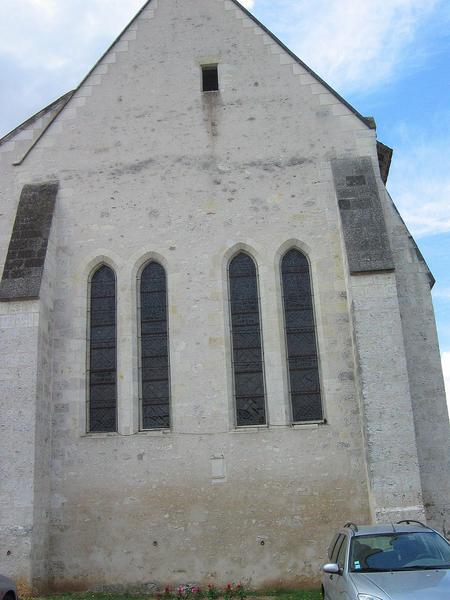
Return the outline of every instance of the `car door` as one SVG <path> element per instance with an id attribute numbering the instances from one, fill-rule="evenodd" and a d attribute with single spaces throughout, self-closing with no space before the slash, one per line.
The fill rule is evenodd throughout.
<path id="1" fill-rule="evenodd" d="M 336 600 L 340 597 L 338 595 L 337 582 L 341 575 L 333 574 L 324 574 L 322 581 L 325 592 L 325 600 Z M 343 534 L 339 534 L 334 545 L 330 552 L 329 557 L 331 563 L 336 563 L 338 554 L 346 536 Z"/>

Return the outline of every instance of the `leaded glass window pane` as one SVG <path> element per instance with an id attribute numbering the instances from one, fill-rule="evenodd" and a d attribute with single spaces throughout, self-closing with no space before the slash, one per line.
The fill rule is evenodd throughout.
<path id="1" fill-rule="evenodd" d="M 314 421 L 323 420 L 319 374 L 317 348 L 309 265 L 306 257 L 299 250 L 291 249 L 284 256 L 282 262 L 282 273 L 283 295 L 290 394 L 293 422 Z"/>
<path id="2" fill-rule="evenodd" d="M 94 274 L 91 279 L 90 286 L 89 363 L 89 393 L 88 428 L 90 432 L 115 432 L 117 428 L 117 400 L 116 377 L 116 285 L 114 271 L 104 264 Z"/>
<path id="3" fill-rule="evenodd" d="M 251 257 L 244 253 L 239 253 L 230 261 L 229 274 L 231 321 L 233 356 L 234 384 L 236 408 L 236 418 L 238 426 L 266 424 L 265 405 L 265 398 L 261 336 L 259 304 L 256 266 Z"/>
<path id="4" fill-rule="evenodd" d="M 166 275 L 163 267 L 155 262 L 151 262 L 144 269 L 141 275 L 140 286 L 140 310 L 141 360 L 140 367 L 141 389 L 142 423 L 143 430 L 170 428 L 170 411 L 169 407 L 170 397 L 169 372 Z"/>

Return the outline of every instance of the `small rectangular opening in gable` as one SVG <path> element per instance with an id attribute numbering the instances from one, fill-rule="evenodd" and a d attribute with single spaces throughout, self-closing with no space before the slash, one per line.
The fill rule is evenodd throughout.
<path id="1" fill-rule="evenodd" d="M 219 91 L 218 72 L 218 67 L 217 63 L 212 65 L 202 65 L 202 88 L 204 92 L 213 91 Z"/>

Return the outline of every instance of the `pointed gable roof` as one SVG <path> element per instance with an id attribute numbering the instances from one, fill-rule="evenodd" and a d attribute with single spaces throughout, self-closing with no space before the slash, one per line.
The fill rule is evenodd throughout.
<path id="1" fill-rule="evenodd" d="M 228 0 L 231 2 L 248 17 L 294 60 L 301 67 L 340 102 L 344 105 L 366 126 L 370 129 L 376 129 L 376 124 L 373 117 L 365 117 L 360 113 L 306 64 L 248 10 L 237 0 Z M 121 39 L 130 27 L 138 20 L 141 15 L 153 2 L 156 4 L 156 0 L 147 0 L 141 8 L 100 57 L 79 84 L 73 91 L 69 92 L 43 110 L 45 112 L 59 102 L 63 100 L 61 107 L 40 134 L 29 147 L 23 156 L 13 164 L 18 165 L 21 164 L 45 134 L 59 114 L 69 105 L 71 100 L 115 46 Z M 26 125 L 28 120 L 6 136 L 8 137 Z M 5 141 L 5 137 L 0 142 Z"/>
<path id="2" fill-rule="evenodd" d="M 365 117 L 360 113 L 305 63 L 292 51 L 273 33 L 237 0 L 229 0 L 242 11 L 277 44 L 306 71 L 312 76 L 351 111 L 356 117 L 362 121 L 365 125 L 371 129 L 376 129 L 376 124 L 373 117 Z M 81 82 L 77 89 L 83 85 L 83 84 L 123 35 L 132 24 L 138 19 L 141 14 L 154 0 L 147 0 L 138 12 L 117 37 L 99 59 Z"/>

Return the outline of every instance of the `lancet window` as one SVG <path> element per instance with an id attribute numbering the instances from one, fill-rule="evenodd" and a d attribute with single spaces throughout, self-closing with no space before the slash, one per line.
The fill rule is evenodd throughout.
<path id="1" fill-rule="evenodd" d="M 237 426 L 244 426 L 261 425 L 266 423 L 265 392 L 263 358 L 258 286 L 256 265 L 251 257 L 243 252 L 239 252 L 231 261 L 229 265 L 229 287 L 234 387 Z"/>
<path id="2" fill-rule="evenodd" d="M 295 248 L 289 250 L 284 256 L 281 262 L 284 315 L 287 355 L 287 361 L 293 422 L 319 421 L 323 419 L 319 373 L 318 356 L 309 263 L 305 255 Z"/>
<path id="3" fill-rule="evenodd" d="M 116 284 L 115 275 L 112 269 L 106 265 L 101 265 L 93 274 L 90 281 L 89 316 L 89 336 L 88 381 L 89 388 L 88 401 L 88 432 L 117 432 L 117 370 L 116 347 Z"/>
<path id="4" fill-rule="evenodd" d="M 152 261 L 141 272 L 139 289 L 140 299 L 140 366 L 141 426 L 143 430 L 158 429 L 165 429 L 170 427 L 170 397 L 169 364 L 168 329 L 167 312 L 167 293 L 166 274 L 164 269 L 159 263 Z"/>

